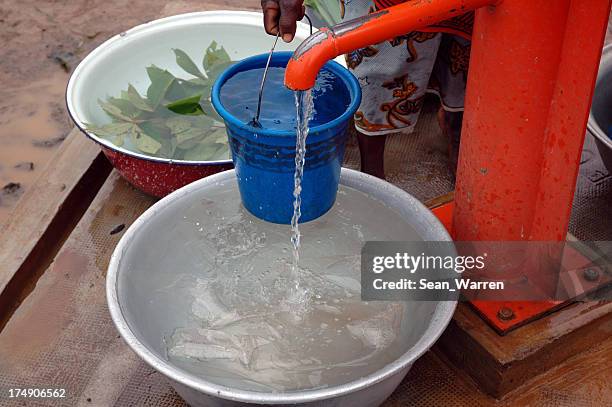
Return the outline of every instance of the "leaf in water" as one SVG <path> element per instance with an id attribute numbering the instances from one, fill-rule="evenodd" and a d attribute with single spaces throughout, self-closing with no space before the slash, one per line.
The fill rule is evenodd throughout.
<path id="1" fill-rule="evenodd" d="M 100 126 L 96 126 L 91 124 L 86 124 L 87 130 L 99 137 L 106 139 L 110 141 L 114 144 L 120 147 L 124 144 L 124 139 L 128 134 L 133 125 L 132 123 L 124 123 L 111 123 L 104 125 Z"/>
<path id="2" fill-rule="evenodd" d="M 178 147 L 182 149 L 188 149 L 199 143 L 207 137 L 213 124 L 213 120 L 204 116 L 199 116 L 196 118 L 178 118 L 168 121 L 167 125 L 169 126 L 177 142 Z"/>
<path id="3" fill-rule="evenodd" d="M 109 138 L 109 141 L 118 147 L 122 147 L 125 141 L 125 136 L 123 135 L 117 135 Z"/>
<path id="4" fill-rule="evenodd" d="M 200 115 L 204 114 L 199 102 L 203 95 L 195 95 L 190 97 L 178 100 L 165 105 L 165 107 L 174 112 L 179 114 L 188 115 Z"/>
<path id="5" fill-rule="evenodd" d="M 211 128 L 215 123 L 214 119 L 210 117 L 203 115 L 199 115 L 201 116 L 191 116 L 190 119 L 192 123 L 192 126 L 199 128 L 205 129 L 207 131 L 211 129 Z"/>
<path id="6" fill-rule="evenodd" d="M 209 159 L 214 160 L 223 160 L 230 159 L 231 157 L 229 146 L 226 144 L 220 144 L 218 148 L 214 155 Z"/>
<path id="7" fill-rule="evenodd" d="M 157 155 L 163 157 L 174 157 L 176 153 L 177 143 L 175 138 L 170 138 L 163 141 L 161 149 L 158 151 Z"/>
<path id="8" fill-rule="evenodd" d="M 208 132 L 195 128 L 190 128 L 189 130 L 176 134 L 176 138 L 177 144 L 180 148 L 185 149 L 189 148 L 201 143 L 205 138 Z"/>
<path id="9" fill-rule="evenodd" d="M 201 143 L 196 146 L 192 148 L 185 152 L 184 159 L 191 161 L 205 161 L 209 160 L 209 157 L 213 155 L 217 150 L 217 146 L 213 144 L 207 143 Z"/>
<path id="10" fill-rule="evenodd" d="M 123 93 L 121 98 L 129 100 L 133 106 L 141 110 L 151 112 L 154 110 L 146 101 L 131 84 L 128 84 L 128 89 L 125 95 Z"/>
<path id="11" fill-rule="evenodd" d="M 205 159 L 210 160 L 221 160 L 230 158 L 229 149 L 227 144 L 213 144 L 213 146 L 216 146 L 216 150 L 209 154 L 209 156 Z"/>
<path id="12" fill-rule="evenodd" d="M 202 138 L 191 138 L 193 139 L 186 140 L 179 144 L 177 144 L 177 149 L 179 149 L 183 151 L 183 153 L 190 150 L 198 145 L 202 142 Z"/>
<path id="13" fill-rule="evenodd" d="M 125 146 L 141 153 L 162 157 L 204 161 L 227 159 L 229 155 L 229 147 L 222 119 L 213 108 L 210 99 L 211 88 L 218 75 L 232 63 L 227 52 L 213 41 L 206 51 L 203 62 L 204 71 L 200 70 L 189 56 L 183 51 L 174 48 L 177 64 L 184 70 L 195 77 L 187 79 L 176 78 L 168 71 L 151 64 L 146 70 L 151 82 L 144 97 L 129 83 L 127 90 L 122 90 L 118 98 L 109 98 L 105 101 L 99 101 L 100 105 L 113 120 L 110 124 L 100 126 L 86 125 L 89 131 L 120 146 L 128 136 L 132 141 Z"/>
<path id="14" fill-rule="evenodd" d="M 131 122 L 132 120 L 131 118 L 122 113 L 122 110 L 114 104 L 109 102 L 105 102 L 99 99 L 98 102 L 102 109 L 109 115 L 113 118 L 123 121 Z M 119 99 L 114 99 L 117 100 Z"/>
<path id="15" fill-rule="evenodd" d="M 145 133 L 156 140 L 161 143 L 166 140 L 172 137 L 171 131 L 167 126 L 164 120 L 152 119 L 154 120 L 148 120 L 144 122 L 139 124 L 140 129 Z"/>
<path id="16" fill-rule="evenodd" d="M 104 137 L 109 137 L 118 134 L 127 133 L 130 129 L 132 127 L 132 123 L 110 123 L 104 125 L 98 126 L 90 124 L 86 124 L 87 130 L 99 136 Z"/>
<path id="17" fill-rule="evenodd" d="M 144 133 L 138 126 L 134 125 L 130 130 L 131 140 L 138 149 L 143 152 L 152 155 L 157 153 L 161 149 L 162 144 L 153 138 Z"/>
<path id="18" fill-rule="evenodd" d="M 209 134 L 207 136 L 205 140 L 208 142 L 222 144 L 227 144 L 228 142 L 228 138 L 227 133 L 225 128 L 217 128 L 214 130 Z"/>
<path id="19" fill-rule="evenodd" d="M 194 78 L 184 81 L 185 82 L 188 84 L 191 84 L 195 86 L 202 86 L 202 87 L 206 86 L 210 86 L 210 82 L 208 79 L 204 78 Z"/>
<path id="20" fill-rule="evenodd" d="M 178 146 L 184 151 L 184 159 L 189 160 L 199 161 L 220 160 L 229 158 L 229 148 L 227 140 L 227 136 L 224 129 L 217 129 L 207 134 L 205 138 L 194 145 L 193 141 L 198 139 L 191 140 L 191 141 Z"/>
<path id="21" fill-rule="evenodd" d="M 199 78 L 194 78 L 193 80 L 185 81 L 183 80 L 179 82 L 181 86 L 187 94 L 186 96 L 197 94 L 200 94 L 209 99 L 211 92 L 211 85 L 208 80 L 203 80 Z"/>
<path id="22" fill-rule="evenodd" d="M 199 93 L 184 84 L 184 81 L 177 79 L 172 83 L 167 92 L 162 102 L 162 104 L 164 100 L 167 103 L 176 100 L 182 99 L 193 96 L 194 94 Z"/>
<path id="23" fill-rule="evenodd" d="M 176 61 L 179 66 L 188 73 L 195 76 L 199 78 L 205 78 L 205 77 L 194 62 L 192 60 L 185 52 L 179 49 L 173 49 L 176 57 Z"/>
<path id="24" fill-rule="evenodd" d="M 146 68 L 149 77 L 151 81 L 151 83 L 147 91 L 147 96 L 150 106 L 156 109 L 165 96 L 168 90 L 176 78 L 169 72 L 153 65 Z"/>
<path id="25" fill-rule="evenodd" d="M 185 131 L 191 128 L 192 124 L 188 117 L 180 116 L 175 115 L 166 121 L 166 125 L 170 130 L 172 134 L 177 134 Z"/>
<path id="26" fill-rule="evenodd" d="M 203 67 L 206 72 L 208 79 L 212 78 L 211 77 L 210 73 L 216 65 L 231 63 L 231 59 L 229 55 L 223 47 L 217 48 L 217 44 L 216 41 L 213 41 L 206 50 L 203 60 Z"/>
<path id="27" fill-rule="evenodd" d="M 221 118 L 213 107 L 211 102 L 208 100 L 202 99 L 200 102 L 200 106 L 203 112 L 203 114 L 207 116 L 212 118 L 218 122 L 223 123 L 223 119 Z"/>
<path id="28" fill-rule="evenodd" d="M 130 118 L 134 118 L 138 117 L 141 111 L 128 100 L 126 99 L 110 97 L 107 100 L 108 103 L 120 109 L 121 113 L 125 116 Z"/>
<path id="29" fill-rule="evenodd" d="M 211 83 L 215 84 L 214 83 L 217 79 L 220 74 L 228 68 L 234 64 L 234 62 L 228 61 L 229 62 L 225 62 L 219 63 L 211 67 L 207 72 L 208 77 Z"/>

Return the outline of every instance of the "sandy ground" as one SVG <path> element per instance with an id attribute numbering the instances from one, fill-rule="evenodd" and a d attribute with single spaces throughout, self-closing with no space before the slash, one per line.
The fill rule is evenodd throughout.
<path id="1" fill-rule="evenodd" d="M 64 98 L 65 87 L 71 71 L 85 55 L 99 44 L 110 37 L 135 25 L 161 17 L 185 12 L 202 10 L 205 3 L 210 10 L 210 3 L 201 0 L 179 1 L 149 0 L 124 1 L 114 0 L 97 1 L 85 0 L 40 1 L 26 0 L 18 1 L 0 0 L 0 111 L 0 225 L 4 222 L 11 210 L 25 190 L 31 186 L 73 126 L 66 112 Z M 258 8 L 259 1 L 216 0 L 214 8 Z"/>

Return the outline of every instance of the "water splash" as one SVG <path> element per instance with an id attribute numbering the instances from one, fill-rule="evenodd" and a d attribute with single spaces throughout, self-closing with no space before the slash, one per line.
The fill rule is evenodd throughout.
<path id="1" fill-rule="evenodd" d="M 299 293 L 306 293 L 305 302 L 299 303 L 299 294 L 289 303 L 294 287 L 292 246 L 287 235 L 289 226 L 266 222 L 254 217 L 242 206 L 235 182 L 226 181 L 213 185 L 206 195 L 181 208 L 183 217 L 167 216 L 162 227 L 166 234 L 133 267 L 143 285 L 137 292 L 144 306 L 153 307 L 150 326 L 162 337 L 167 359 L 180 368 L 218 384 L 251 391 L 294 391 L 342 384 L 370 374 L 395 360 L 419 339 L 433 303 L 362 302 L 360 295 L 360 251 L 364 241 L 413 240 L 417 238 L 410 226 L 396 213 L 364 193 L 342 186 L 333 208 L 324 218 L 298 225 L 303 236 L 299 249 Z M 167 244 L 179 240 L 181 245 Z"/>
<path id="2" fill-rule="evenodd" d="M 295 282 L 295 288 L 288 300 L 290 302 L 305 307 L 307 293 L 300 286 L 299 253 L 301 234 L 299 228 L 299 221 L 301 214 L 301 185 L 303 176 L 306 152 L 306 141 L 309 130 L 309 121 L 313 111 L 313 101 L 311 89 L 305 91 L 295 91 L 296 115 L 296 148 L 293 197 L 294 197 L 294 210 L 291 222 L 291 241 L 293 249 L 293 253 L 292 276 Z"/>

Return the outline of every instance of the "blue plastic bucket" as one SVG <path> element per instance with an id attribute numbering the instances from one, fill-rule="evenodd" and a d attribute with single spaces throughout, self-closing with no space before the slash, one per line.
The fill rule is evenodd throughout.
<path id="1" fill-rule="evenodd" d="M 225 122 L 242 201 L 246 209 L 259 218 L 273 223 L 290 224 L 293 213 L 293 201 L 296 137 L 295 131 L 254 128 L 233 116 L 221 103 L 220 92 L 226 81 L 237 73 L 264 67 L 268 56 L 264 54 L 245 59 L 230 67 L 219 76 L 212 89 L 212 105 Z M 311 127 L 306 142 L 306 154 L 301 197 L 302 201 L 300 222 L 304 222 L 315 219 L 326 213 L 335 202 L 347 137 L 347 127 L 361 100 L 361 91 L 357 79 L 345 68 L 336 62 L 330 61 L 324 67 L 338 77 L 350 95 L 350 101 L 345 111 L 339 111 L 335 119 L 323 124 Z M 272 67 L 285 67 L 292 54 L 288 52 L 276 52 L 271 61 Z M 253 84 L 254 93 L 258 90 L 258 84 Z M 333 93 L 326 93 L 324 97 L 333 97 Z M 296 110 L 293 105 L 286 108 Z"/>

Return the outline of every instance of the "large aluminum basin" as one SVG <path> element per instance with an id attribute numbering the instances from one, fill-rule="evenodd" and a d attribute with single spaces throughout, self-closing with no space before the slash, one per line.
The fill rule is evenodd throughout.
<path id="1" fill-rule="evenodd" d="M 342 406 L 351 407 L 380 405 L 398 386 L 416 359 L 423 355 L 439 337 L 449 322 L 457 302 L 422 302 L 409 305 L 411 322 L 408 330 L 400 334 L 401 347 L 397 359 L 366 375 L 350 382 L 313 389 L 287 392 L 265 392 L 251 391 L 219 385 L 201 374 L 197 375 L 168 362 L 162 338 L 165 330 L 172 326 L 181 300 L 180 295 L 168 295 L 170 304 L 159 305 L 150 294 L 163 286 L 153 282 L 156 267 L 164 268 L 170 279 L 173 272 L 171 256 L 184 256 L 185 244 L 179 237 L 168 237 L 168 231 L 193 204 L 211 199 L 210 191 L 219 186 L 228 184 L 237 189 L 234 169 L 197 181 L 176 191 L 161 200 L 148 210 L 127 230 L 113 253 L 107 276 L 107 297 L 111 316 L 124 340 L 145 362 L 168 378 L 175 389 L 190 405 L 207 407 L 243 405 Z M 416 199 L 402 190 L 380 179 L 355 171 L 343 168 L 339 185 L 362 191 L 370 199 L 376 200 L 400 216 L 421 239 L 429 241 L 451 241 L 447 231 L 432 213 Z M 146 250 L 158 250 L 166 253 L 161 260 L 150 260 L 151 252 Z M 146 266 L 137 271 L 144 261 Z M 158 262 L 167 264 L 157 266 Z M 151 249 L 152 245 L 160 248 Z"/>

